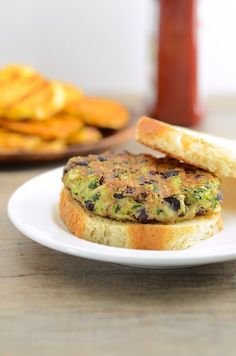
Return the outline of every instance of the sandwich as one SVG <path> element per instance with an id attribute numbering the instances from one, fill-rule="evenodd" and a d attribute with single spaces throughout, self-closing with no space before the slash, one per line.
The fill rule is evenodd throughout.
<path id="1" fill-rule="evenodd" d="M 111 246 L 138 249 L 161 250 L 176 250 L 191 247 L 201 240 L 212 236 L 223 228 L 221 213 L 222 192 L 221 181 L 218 175 L 236 176 L 236 158 L 232 153 L 233 141 L 218 139 L 212 136 L 166 124 L 143 116 L 137 124 L 136 137 L 139 142 L 155 150 L 164 153 L 166 157 L 157 157 L 147 154 L 134 154 L 127 152 L 123 152 L 116 154 L 110 152 L 84 157 L 72 157 L 66 164 L 63 174 L 63 188 L 60 199 L 60 215 L 67 228 L 76 236 L 94 242 Z"/>

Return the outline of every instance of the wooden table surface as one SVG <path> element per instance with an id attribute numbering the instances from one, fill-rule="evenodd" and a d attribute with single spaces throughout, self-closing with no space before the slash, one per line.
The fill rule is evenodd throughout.
<path id="1" fill-rule="evenodd" d="M 8 219 L 6 209 L 8 199 L 16 188 L 30 178 L 56 165 L 49 165 L 37 167 L 2 167 L 1 172 L 0 227 L 1 234 L 0 245 L 0 355 L 94 355 L 98 356 L 143 355 L 236 355 L 236 262 L 231 262 L 184 269 L 161 270 L 139 269 L 88 260 L 63 254 L 41 246 L 30 240 L 17 231 Z M 230 137 L 236 137 L 236 100 L 220 100 L 211 102 L 207 119 L 202 127 L 207 131 L 224 134 Z M 143 150 L 142 147 L 131 141 L 118 149 L 127 148 L 135 152 Z M 236 190 L 230 190 L 234 196 Z"/>

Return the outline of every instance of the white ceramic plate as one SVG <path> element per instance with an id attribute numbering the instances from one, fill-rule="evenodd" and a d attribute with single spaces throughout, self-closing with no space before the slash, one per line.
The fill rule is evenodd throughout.
<path id="1" fill-rule="evenodd" d="M 58 206 L 59 196 L 62 185 L 61 180 L 62 172 L 62 168 L 57 168 L 34 178 L 29 181 L 16 190 L 9 201 L 8 210 L 9 217 L 18 230 L 33 240 L 45 246 L 68 254 L 91 259 L 128 265 L 141 267 L 162 268 L 184 267 L 211 263 L 216 262 L 232 260 L 236 258 L 236 217 L 234 209 L 229 210 L 225 209 L 224 213 L 225 229 L 212 238 L 202 242 L 192 248 L 179 251 L 153 251 L 124 249 L 105 246 L 90 242 L 77 238 L 70 233 L 68 231 L 60 219 L 58 211 Z"/>

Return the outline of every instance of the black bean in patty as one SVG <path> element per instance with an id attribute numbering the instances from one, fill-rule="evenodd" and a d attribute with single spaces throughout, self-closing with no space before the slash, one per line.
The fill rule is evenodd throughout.
<path id="1" fill-rule="evenodd" d="M 145 192 L 143 192 L 139 194 L 134 200 L 139 203 L 144 202 L 147 197 L 147 193 Z"/>
<path id="2" fill-rule="evenodd" d="M 178 170 L 170 170 L 166 172 L 162 175 L 163 180 L 164 179 L 166 179 L 170 177 L 177 176 L 178 176 L 179 172 Z"/>
<path id="3" fill-rule="evenodd" d="M 104 182 L 104 177 L 102 175 L 99 180 L 99 184 L 102 185 Z"/>
<path id="4" fill-rule="evenodd" d="M 153 180 L 145 180 L 145 184 L 147 184 L 147 185 L 155 183 L 155 181 Z"/>
<path id="5" fill-rule="evenodd" d="M 103 156 L 98 156 L 97 159 L 101 162 L 107 161 L 107 158 Z"/>
<path id="6" fill-rule="evenodd" d="M 195 177 L 198 179 L 204 177 L 204 175 L 202 174 L 197 174 Z"/>
<path id="7" fill-rule="evenodd" d="M 206 214 L 208 212 L 204 209 L 200 209 L 196 214 L 196 216 L 202 216 Z"/>
<path id="8" fill-rule="evenodd" d="M 137 218 L 139 222 L 144 224 L 148 222 L 148 215 L 145 209 L 146 208 L 143 208 L 139 210 Z"/>
<path id="9" fill-rule="evenodd" d="M 69 169 L 66 165 L 63 170 L 63 177 L 69 170 Z"/>
<path id="10" fill-rule="evenodd" d="M 173 196 L 170 196 L 166 198 L 163 199 L 168 202 L 174 211 L 178 211 L 180 208 L 180 202 L 177 198 Z"/>
<path id="11" fill-rule="evenodd" d="M 126 187 L 128 188 L 124 191 L 129 194 L 132 194 L 137 190 L 133 187 Z"/>
<path id="12" fill-rule="evenodd" d="M 88 166 L 88 162 L 84 161 L 78 161 L 76 164 L 76 165 L 81 166 Z"/>
<path id="13" fill-rule="evenodd" d="M 94 203 L 90 200 L 86 200 L 88 201 L 85 201 L 85 205 L 88 210 L 93 211 L 94 209 L 94 205 L 95 207 Z"/>
<path id="14" fill-rule="evenodd" d="M 112 196 L 114 196 L 114 198 L 119 199 L 123 199 L 124 197 L 125 196 L 121 193 L 116 193 Z"/>
<path id="15" fill-rule="evenodd" d="M 222 192 L 219 192 L 217 195 L 216 199 L 218 200 L 216 201 L 222 201 L 223 200 L 223 196 Z"/>
<path id="16" fill-rule="evenodd" d="M 140 180 L 139 185 L 144 186 L 142 185 L 147 185 L 155 183 L 155 181 L 151 179 L 150 180 L 146 180 L 146 179 L 142 177 Z"/>

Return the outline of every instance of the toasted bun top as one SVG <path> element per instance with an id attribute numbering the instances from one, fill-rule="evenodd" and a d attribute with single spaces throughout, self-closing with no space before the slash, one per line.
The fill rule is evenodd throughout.
<path id="1" fill-rule="evenodd" d="M 170 125 L 157 120 L 146 117 L 143 117 L 138 121 L 136 133 L 136 139 L 141 143 L 147 146 L 164 153 L 171 157 L 173 157 L 185 162 L 207 170 L 220 175 L 230 177 L 236 177 L 236 141 L 211 135 L 176 126 Z"/>

